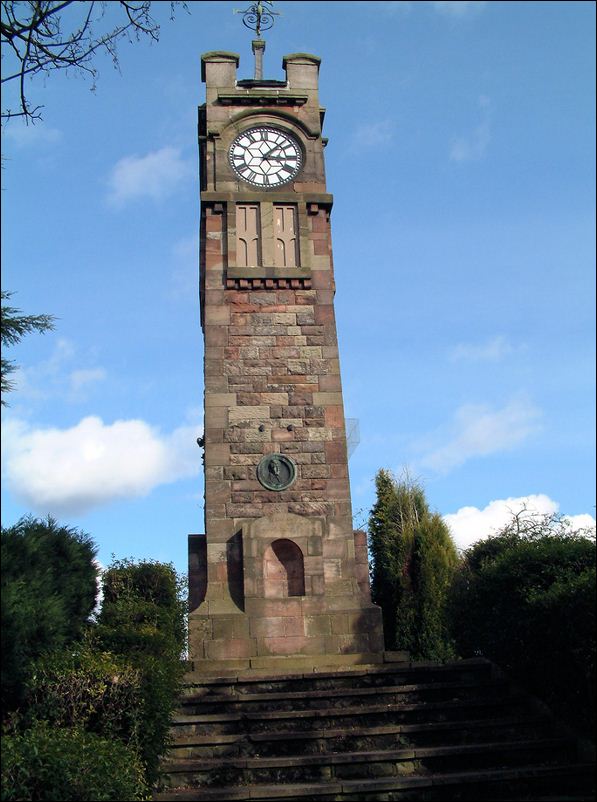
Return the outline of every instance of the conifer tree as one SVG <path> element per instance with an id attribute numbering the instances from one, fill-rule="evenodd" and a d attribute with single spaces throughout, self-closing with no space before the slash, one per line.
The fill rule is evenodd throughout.
<path id="1" fill-rule="evenodd" d="M 447 630 L 445 614 L 446 597 L 458 560 L 456 549 L 447 526 L 438 514 L 430 511 L 422 487 L 407 478 L 399 482 L 388 470 L 380 470 L 376 477 L 377 500 L 369 518 L 369 543 L 372 559 L 372 598 L 382 609 L 386 648 L 408 650 L 414 659 L 448 659 L 453 653 Z"/>

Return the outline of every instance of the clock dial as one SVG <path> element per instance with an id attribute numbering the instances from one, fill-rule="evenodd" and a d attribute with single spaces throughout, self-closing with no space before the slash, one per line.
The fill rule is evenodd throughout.
<path id="1" fill-rule="evenodd" d="M 254 186 L 264 188 L 276 187 L 292 180 L 300 171 L 302 163 L 301 149 L 296 141 L 289 135 L 273 128 L 259 127 L 246 130 L 233 141 L 229 151 L 229 159 L 232 169 L 240 178 Z"/>

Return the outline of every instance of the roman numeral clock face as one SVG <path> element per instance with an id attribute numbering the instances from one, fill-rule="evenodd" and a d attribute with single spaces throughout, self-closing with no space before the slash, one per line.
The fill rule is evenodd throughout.
<path id="1" fill-rule="evenodd" d="M 277 187 L 292 180 L 300 171 L 302 160 L 301 150 L 297 142 L 289 135 L 273 128 L 261 127 L 246 130 L 233 141 L 229 151 L 229 159 L 232 169 L 240 178 L 254 186 L 265 188 Z"/>

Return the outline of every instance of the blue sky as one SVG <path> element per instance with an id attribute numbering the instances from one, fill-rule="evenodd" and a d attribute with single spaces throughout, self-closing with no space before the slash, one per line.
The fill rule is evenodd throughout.
<path id="1" fill-rule="evenodd" d="M 335 197 L 332 226 L 337 286 L 336 304 L 346 415 L 359 420 L 361 441 L 350 462 L 355 520 L 362 525 L 374 500 L 374 474 L 382 466 L 423 481 L 431 507 L 446 516 L 461 547 L 489 533 L 522 500 L 542 511 L 559 511 L 583 525 L 595 517 L 594 433 L 595 99 L 595 4 L 586 2 L 279 2 L 282 15 L 266 37 L 265 76 L 281 80 L 283 54 L 306 51 L 321 56 L 320 97 L 326 113 L 328 187 Z M 15 119 L 3 130 L 2 287 L 15 292 L 12 303 L 28 313 L 50 312 L 58 317 L 54 333 L 30 337 L 6 354 L 19 362 L 18 387 L 3 412 L 2 524 L 11 525 L 24 513 L 50 514 L 93 535 L 103 564 L 113 555 L 163 559 L 186 571 L 186 534 L 203 531 L 201 458 L 195 441 L 202 429 L 202 345 L 198 301 L 198 185 L 196 114 L 205 92 L 200 80 L 200 54 L 211 49 L 240 53 L 239 77 L 252 77 L 251 36 L 229 2 L 192 2 L 170 22 L 168 3 L 153 4 L 162 27 L 159 43 L 120 43 L 120 74 L 101 56 L 96 91 L 81 77 L 59 73 L 30 84 L 30 98 L 44 106 L 43 121 L 26 129 Z"/>

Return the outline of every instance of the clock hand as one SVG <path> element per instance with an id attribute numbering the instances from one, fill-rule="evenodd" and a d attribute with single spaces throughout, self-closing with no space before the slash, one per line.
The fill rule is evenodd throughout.
<path id="1" fill-rule="evenodd" d="M 265 154 L 262 156 L 262 160 L 269 158 L 272 153 L 276 150 L 280 149 L 281 146 L 278 144 L 272 148 Z"/>

